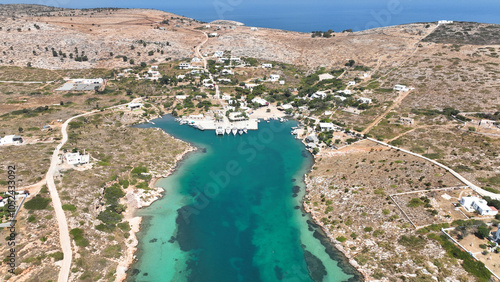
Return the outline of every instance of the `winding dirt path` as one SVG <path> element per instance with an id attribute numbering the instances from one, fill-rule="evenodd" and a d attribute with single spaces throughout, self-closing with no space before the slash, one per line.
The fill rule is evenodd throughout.
<path id="1" fill-rule="evenodd" d="M 70 122 L 76 118 L 77 118 L 99 112 L 102 112 L 99 110 L 95 110 L 90 112 L 84 113 L 70 118 L 65 121 L 61 128 L 62 139 L 61 141 L 52 154 L 51 163 L 46 175 L 46 183 L 50 193 L 52 202 L 56 216 L 57 223 L 58 223 L 60 243 L 63 253 L 63 258 L 58 278 L 58 282 L 64 282 L 69 281 L 69 277 L 72 260 L 71 237 L 70 239 L 69 230 L 65 214 L 62 205 L 54 180 L 54 175 L 57 170 L 57 165 L 59 161 L 59 153 L 61 149 L 68 140 L 67 128 Z M 128 103 L 124 104 L 106 108 L 109 109 L 120 107 L 129 104 Z M 133 100 L 131 103 L 135 101 L 142 98 L 138 98 Z"/>

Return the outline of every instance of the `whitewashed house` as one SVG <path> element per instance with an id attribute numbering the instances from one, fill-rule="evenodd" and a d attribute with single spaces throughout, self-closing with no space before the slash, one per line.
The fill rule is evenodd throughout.
<path id="1" fill-rule="evenodd" d="M 361 97 L 357 99 L 359 100 L 358 101 L 361 103 L 366 104 L 370 104 L 372 103 L 372 99 L 368 98 Z"/>
<path id="2" fill-rule="evenodd" d="M 23 140 L 21 136 L 13 135 L 6 135 L 5 137 L 1 138 L 0 139 L 0 145 L 18 145 L 23 143 Z"/>
<path id="3" fill-rule="evenodd" d="M 347 98 L 343 96 L 337 95 L 333 96 L 333 97 L 338 99 L 342 101 L 346 100 Z"/>
<path id="4" fill-rule="evenodd" d="M 188 63 L 185 62 L 181 63 L 179 65 L 180 70 L 181 69 L 190 69 L 191 67 L 192 66 Z"/>
<path id="5" fill-rule="evenodd" d="M 196 63 L 202 62 L 202 59 L 197 57 L 194 57 L 191 61 L 191 62 Z"/>
<path id="6" fill-rule="evenodd" d="M 403 85 L 396 84 L 393 88 L 393 90 L 398 91 L 406 92 L 410 90 L 409 89 L 407 86 Z"/>
<path id="7" fill-rule="evenodd" d="M 335 77 L 329 73 L 322 73 L 324 74 L 319 74 L 319 79 L 320 81 L 330 79 L 334 79 Z"/>
<path id="8" fill-rule="evenodd" d="M 151 68 L 153 70 L 158 70 L 158 66 L 156 65 L 152 65 Z"/>
<path id="9" fill-rule="evenodd" d="M 90 155 L 84 153 L 83 155 L 78 152 L 74 153 L 67 153 L 63 156 L 66 160 L 67 164 L 72 165 L 86 164 L 90 162 Z"/>
<path id="10" fill-rule="evenodd" d="M 218 33 L 209 33 L 208 36 L 209 37 L 211 38 L 219 36 L 218 35 Z"/>
<path id="11" fill-rule="evenodd" d="M 221 72 L 222 75 L 233 75 L 233 71 L 229 69 L 223 69 Z"/>
<path id="12" fill-rule="evenodd" d="M 333 123 L 324 123 L 320 122 L 319 124 L 321 132 L 330 131 L 334 129 L 334 127 Z"/>
<path id="13" fill-rule="evenodd" d="M 293 106 L 289 104 L 284 104 L 281 106 L 283 109 L 284 110 L 293 109 Z"/>
<path id="14" fill-rule="evenodd" d="M 134 110 L 141 109 L 143 105 L 142 103 L 130 103 L 126 106 L 131 110 Z"/>
<path id="15" fill-rule="evenodd" d="M 488 206 L 486 200 L 478 198 L 479 197 L 462 197 L 459 202 L 465 209 L 469 212 L 477 211 L 480 215 L 484 215 L 493 216 L 497 214 L 498 214 L 498 210 L 492 206 Z"/>
<path id="16" fill-rule="evenodd" d="M 447 20 L 439 20 L 438 23 L 438 25 L 445 24 L 453 24 L 453 21 Z"/>
<path id="17" fill-rule="evenodd" d="M 262 63 L 262 68 L 271 68 L 274 66 L 272 64 L 268 63 L 264 63 L 263 65 Z"/>
<path id="18" fill-rule="evenodd" d="M 273 81 L 278 81 L 280 79 L 280 75 L 275 74 L 271 74 L 269 78 L 269 80 L 275 82 Z"/>
<path id="19" fill-rule="evenodd" d="M 285 85 L 285 81 L 284 80 L 280 80 L 279 83 L 281 85 Z"/>
<path id="20" fill-rule="evenodd" d="M 327 94 L 323 91 L 318 91 L 316 92 L 311 95 L 311 99 L 315 99 L 317 98 L 322 99 L 326 98 Z"/>
<path id="21" fill-rule="evenodd" d="M 214 57 L 222 57 L 224 54 L 224 52 L 222 51 L 217 51 L 214 53 Z"/>
<path id="22" fill-rule="evenodd" d="M 353 86 L 357 83 L 354 81 L 349 81 L 347 85 L 349 86 Z"/>
<path id="23" fill-rule="evenodd" d="M 338 90 L 337 93 L 343 93 L 341 94 L 351 95 L 352 93 L 352 91 L 350 90 Z"/>
<path id="24" fill-rule="evenodd" d="M 252 99 L 251 102 L 254 103 L 259 104 L 261 106 L 266 106 L 270 104 L 266 101 L 267 100 L 260 98 L 256 97 Z"/>
<path id="25" fill-rule="evenodd" d="M 258 28 L 256 27 L 251 27 L 251 31 L 258 31 Z"/>
<path id="26" fill-rule="evenodd" d="M 175 95 L 176 99 L 183 100 L 187 98 L 187 96 L 185 95 L 176 95 L 176 97 Z"/>

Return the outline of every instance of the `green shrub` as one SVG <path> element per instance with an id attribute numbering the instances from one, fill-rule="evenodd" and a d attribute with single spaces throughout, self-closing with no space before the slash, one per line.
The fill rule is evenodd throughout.
<path id="1" fill-rule="evenodd" d="M 74 205 L 70 204 L 64 204 L 66 205 L 62 205 L 62 209 L 66 211 L 75 211 L 76 209 L 76 207 Z"/>
<path id="2" fill-rule="evenodd" d="M 83 237 L 84 232 L 82 229 L 78 228 L 73 228 L 75 229 L 70 230 L 70 235 L 72 235 L 73 239 L 74 240 L 76 245 L 81 247 L 85 247 L 89 245 L 89 241 Z"/>
<path id="3" fill-rule="evenodd" d="M 56 252 L 48 255 L 51 257 L 55 259 L 55 261 L 57 261 L 62 260 L 64 256 L 62 252 L 58 251 L 59 252 Z"/>
<path id="4" fill-rule="evenodd" d="M 340 242 L 344 242 L 348 239 L 342 236 L 340 236 L 335 239 Z"/>
<path id="5" fill-rule="evenodd" d="M 40 197 L 42 196 L 38 195 L 24 203 L 24 207 L 27 209 L 32 210 L 41 210 L 46 209 L 51 200 L 48 198 Z"/>

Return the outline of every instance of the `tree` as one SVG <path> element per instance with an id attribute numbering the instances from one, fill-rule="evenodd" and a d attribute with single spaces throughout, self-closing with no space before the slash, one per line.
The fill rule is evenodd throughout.
<path id="1" fill-rule="evenodd" d="M 144 62 L 141 62 L 140 64 L 141 68 L 142 66 L 143 68 L 147 66 L 148 65 Z"/>
<path id="2" fill-rule="evenodd" d="M 134 64 L 134 60 L 132 59 L 130 59 L 129 63 L 132 64 Z"/>
<path id="3" fill-rule="evenodd" d="M 481 238 L 481 239 L 486 238 L 490 235 L 490 230 L 487 225 L 482 225 L 478 227 L 477 235 Z"/>
<path id="4" fill-rule="evenodd" d="M 23 132 L 23 128 L 21 127 L 19 127 L 18 130 L 21 134 Z"/>

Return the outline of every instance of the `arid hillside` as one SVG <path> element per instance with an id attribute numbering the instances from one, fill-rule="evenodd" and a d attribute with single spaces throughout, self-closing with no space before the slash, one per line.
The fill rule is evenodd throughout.
<path id="1" fill-rule="evenodd" d="M 194 56 L 193 47 L 205 39 L 203 32 L 209 33 L 216 32 L 217 36 L 210 39 L 201 51 L 208 54 L 217 50 L 229 50 L 236 56 L 253 57 L 263 59 L 303 65 L 310 68 L 322 66 L 329 67 L 343 65 L 349 58 L 372 67 L 393 67 L 412 52 L 418 42 L 435 28 L 435 24 L 413 24 L 383 28 L 360 32 L 335 33 L 331 38 L 320 37 L 312 38 L 311 34 L 268 29 L 253 30 L 246 26 L 213 25 L 209 28 L 204 24 L 194 20 L 155 10 L 125 9 L 95 9 L 87 10 L 51 9 L 47 7 L 29 5 L 0 5 L 1 28 L 0 33 L 3 42 L 0 46 L 0 65 L 31 66 L 39 68 L 56 69 L 107 68 L 124 67 L 143 62 L 163 62 L 170 59 L 180 59 Z"/>

